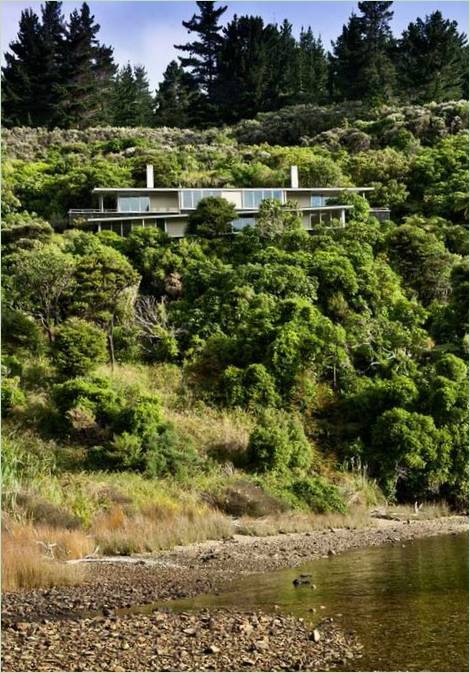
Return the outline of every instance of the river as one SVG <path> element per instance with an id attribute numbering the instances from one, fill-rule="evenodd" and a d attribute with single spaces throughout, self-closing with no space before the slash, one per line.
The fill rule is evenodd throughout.
<path id="1" fill-rule="evenodd" d="M 239 609 L 260 608 L 269 611 L 279 609 L 314 622 L 330 616 L 346 630 L 353 629 L 364 646 L 362 658 L 351 661 L 341 671 L 468 671 L 468 533 L 419 539 L 410 542 L 352 551 L 333 557 L 313 561 L 300 568 L 247 576 L 230 585 L 229 590 L 216 595 L 203 595 L 189 600 L 175 601 L 170 604 L 174 609 L 196 609 L 202 607 L 235 607 Z M 314 587 L 306 585 L 295 587 L 292 582 L 301 573 L 311 573 Z"/>

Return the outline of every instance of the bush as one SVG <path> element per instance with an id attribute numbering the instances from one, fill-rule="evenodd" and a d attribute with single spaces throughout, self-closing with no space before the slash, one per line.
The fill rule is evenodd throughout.
<path id="1" fill-rule="evenodd" d="M 275 382 L 273 378 L 263 365 L 259 364 L 251 364 L 244 371 L 234 366 L 230 366 L 223 372 L 222 384 L 225 394 L 225 399 L 230 406 L 251 407 L 274 407 L 279 404 L 280 398 L 276 390 Z"/>
<path id="2" fill-rule="evenodd" d="M 53 389 L 53 398 L 58 410 L 62 417 L 61 421 L 69 429 L 74 429 L 71 420 L 74 410 L 79 410 L 90 415 L 101 426 L 112 426 L 118 417 L 122 407 L 122 400 L 118 400 L 117 392 L 111 386 L 110 382 L 106 378 L 94 377 L 72 379 L 64 383 L 55 385 Z"/>
<path id="3" fill-rule="evenodd" d="M 207 238 L 215 237 L 224 234 L 232 233 L 232 221 L 237 218 L 235 207 L 223 198 L 219 197 L 208 197 L 203 199 L 199 202 L 195 211 L 190 215 L 189 222 L 189 232 L 196 235 Z"/>
<path id="4" fill-rule="evenodd" d="M 87 321 L 77 318 L 69 318 L 60 327 L 56 335 L 52 348 L 55 363 L 59 372 L 65 377 L 75 377 L 85 375 L 99 365 L 105 362 L 107 357 L 106 346 L 106 335 L 102 330 Z"/>
<path id="5" fill-rule="evenodd" d="M 160 432 L 147 439 L 145 443 L 147 447 L 145 458 L 145 470 L 149 477 L 157 477 L 172 476 L 178 478 L 182 478 L 188 475 L 202 463 L 193 446 L 189 438 L 179 433 L 172 424 L 168 423 L 161 427 Z"/>
<path id="6" fill-rule="evenodd" d="M 22 405 L 26 400 L 25 394 L 20 387 L 20 381 L 19 377 L 7 377 L 2 378 L 1 395 L 1 410 L 2 416 L 6 416 L 14 407 Z"/>
<path id="7" fill-rule="evenodd" d="M 346 512 L 346 506 L 336 487 L 320 476 L 308 477 L 293 481 L 291 488 L 294 494 L 299 498 L 306 502 L 311 509 L 318 513 L 333 511 L 344 513 Z"/>
<path id="8" fill-rule="evenodd" d="M 298 419 L 284 412 L 273 409 L 266 409 L 259 418 L 257 427 L 253 431 L 250 436 L 247 452 L 248 463 L 254 470 L 262 472 L 272 470 L 282 471 L 291 468 L 307 468 L 312 462 L 312 449 L 304 433 L 302 425 Z"/>

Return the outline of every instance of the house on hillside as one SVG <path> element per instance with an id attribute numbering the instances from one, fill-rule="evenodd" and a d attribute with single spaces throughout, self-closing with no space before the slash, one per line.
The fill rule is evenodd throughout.
<path id="1" fill-rule="evenodd" d="M 329 205 L 329 200 L 347 192 L 353 192 L 365 196 L 373 187 L 354 187 L 350 188 L 328 187 L 299 187 L 297 166 L 291 166 L 291 187 L 284 188 L 154 188 L 153 166 L 147 165 L 147 183 L 145 188 L 96 188 L 92 191 L 98 202 L 98 209 L 69 211 L 69 221 L 72 226 L 81 222 L 88 226 L 93 231 L 111 230 L 125 236 L 138 227 L 158 227 L 164 231 L 172 238 L 182 238 L 185 234 L 190 214 L 195 210 L 200 200 L 207 197 L 222 197 L 235 206 L 238 216 L 233 222 L 233 231 L 237 232 L 250 225 L 254 224 L 261 202 L 266 199 L 277 199 L 283 204 L 289 201 L 296 202 L 306 230 L 312 230 L 319 225 L 328 225 L 333 221 L 345 225 L 348 210 L 353 209 L 351 205 Z M 391 212 L 387 209 L 371 209 L 371 214 L 382 220 L 389 219 Z"/>

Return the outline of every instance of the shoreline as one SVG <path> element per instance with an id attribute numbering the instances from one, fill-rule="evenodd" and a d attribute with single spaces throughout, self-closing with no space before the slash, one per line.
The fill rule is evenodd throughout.
<path id="1" fill-rule="evenodd" d="M 352 633 L 345 633 L 328 619 L 317 626 L 321 637 L 314 637 L 311 625 L 287 615 L 217 609 L 175 613 L 165 607 L 165 601 L 224 591 L 234 579 L 249 574 L 299 566 L 317 558 L 332 556 L 349 550 L 387 544 L 397 544 L 419 538 L 447 534 L 458 534 L 468 531 L 468 519 L 462 515 L 422 521 L 379 520 L 365 529 L 334 529 L 304 533 L 280 534 L 266 538 L 238 536 L 222 541 L 212 541 L 180 547 L 153 555 L 99 559 L 86 563 L 86 581 L 78 586 L 2 594 L 4 637 L 3 670 L 283 670 L 281 652 L 288 652 L 287 670 L 324 670 L 360 656 L 360 644 Z M 151 613 L 132 613 L 132 609 L 161 601 Z M 147 641 L 168 644 L 156 649 L 146 645 Z M 84 668 L 72 668 L 80 653 Z M 148 635 L 139 648 L 133 647 L 143 633 Z M 79 647 L 85 647 L 85 641 L 90 644 L 84 659 Z M 117 653 L 126 663 L 126 668 L 119 668 Z"/>

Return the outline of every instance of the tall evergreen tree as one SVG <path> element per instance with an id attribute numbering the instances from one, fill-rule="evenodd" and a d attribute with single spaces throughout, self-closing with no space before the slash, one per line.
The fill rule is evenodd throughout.
<path id="1" fill-rule="evenodd" d="M 38 62 L 40 38 L 40 26 L 39 17 L 30 9 L 22 11 L 16 40 L 10 43 L 9 51 L 5 53 L 5 65 L 2 69 L 2 115 L 4 124 L 8 126 L 34 125 L 36 120 L 34 103 L 38 89 L 38 79 L 40 75 L 38 68 Z"/>
<path id="2" fill-rule="evenodd" d="M 150 91 L 148 76 L 145 67 L 142 65 L 136 65 L 134 68 L 134 73 L 136 104 L 136 125 L 141 126 L 152 126 L 154 121 L 154 99 Z"/>
<path id="3" fill-rule="evenodd" d="M 462 97 L 466 91 L 468 71 L 466 65 L 468 61 L 466 36 L 458 31 L 457 22 L 444 19 L 440 11 L 435 11 L 424 20 L 420 18 L 408 25 L 399 42 L 398 57 L 398 72 L 401 93 L 404 99 L 423 103 L 431 101 L 437 102 Z"/>
<path id="4" fill-rule="evenodd" d="M 325 101 L 327 95 L 328 63 L 327 57 L 320 37 L 316 39 L 310 26 L 307 30 L 301 29 L 297 51 L 297 87 L 296 102 L 309 103 L 320 103 Z"/>
<path id="5" fill-rule="evenodd" d="M 392 2 L 367 1 L 357 3 L 362 15 L 357 16 L 353 13 L 336 42 L 333 42 L 333 53 L 330 60 L 330 82 L 334 97 L 340 100 L 348 99 L 365 100 L 372 102 L 381 102 L 389 100 L 393 97 L 395 86 L 395 70 L 392 60 L 394 42 L 389 23 L 393 17 Z"/>
<path id="6" fill-rule="evenodd" d="M 63 55 L 65 28 L 61 2 L 46 2 L 41 8 L 41 20 L 30 10 L 22 12 L 17 40 L 10 44 L 10 51 L 5 54 L 6 65 L 2 70 L 4 120 L 6 124 L 16 124 L 52 127 L 57 122 L 58 91 L 61 85 L 63 76 L 61 65 Z"/>
<path id="7" fill-rule="evenodd" d="M 144 66 L 137 66 L 133 68 L 129 63 L 117 73 L 113 89 L 112 104 L 112 123 L 118 126 L 126 126 L 130 127 L 143 126 L 153 126 L 153 108 L 154 104 L 150 91 L 146 72 Z"/>
<path id="8" fill-rule="evenodd" d="M 271 94 L 268 106 L 271 109 L 275 109 L 284 105 L 294 102 L 298 81 L 296 67 L 296 41 L 292 34 L 292 25 L 285 19 L 278 29 L 276 25 L 277 33 L 277 38 L 272 46 L 270 53 L 269 63 L 270 67 L 270 81 L 269 90 Z"/>
<path id="9" fill-rule="evenodd" d="M 221 29 L 219 19 L 227 9 L 226 5 L 215 9 L 215 2 L 209 1 L 196 2 L 200 15 L 194 14 L 190 21 L 183 21 L 183 25 L 189 33 L 196 33 L 200 38 L 184 45 L 175 45 L 176 49 L 188 53 L 188 57 L 180 57 L 180 62 L 183 68 L 188 68 L 206 103 L 206 113 L 209 117 L 215 113 L 214 98 L 214 85 L 217 74 L 217 59 L 222 44 Z"/>
<path id="10" fill-rule="evenodd" d="M 155 101 L 156 105 L 155 119 L 157 126 L 167 126 L 183 128 L 191 124 L 193 104 L 199 97 L 197 86 L 191 76 L 185 72 L 181 65 L 174 60 L 167 66 L 163 76 L 163 80 L 160 84 L 157 92 Z"/>
<path id="11" fill-rule="evenodd" d="M 62 90 L 61 125 L 65 127 L 84 127 L 109 121 L 109 94 L 115 67 L 111 48 L 100 45 L 96 36 L 100 28 L 99 24 L 95 23 L 87 3 L 83 3 L 79 11 L 75 10 L 71 13 L 66 34 L 64 66 L 64 84 Z"/>
<path id="12" fill-rule="evenodd" d="M 216 101 L 224 121 L 228 123 L 255 116 L 259 111 L 266 109 L 266 98 L 269 85 L 269 61 L 273 41 L 271 31 L 267 30 L 261 17 L 249 16 L 235 17 L 224 29 L 223 42 L 219 55 L 218 70 L 218 77 L 215 88 Z"/>
<path id="13" fill-rule="evenodd" d="M 63 63 L 65 43 L 65 20 L 62 14 L 62 2 L 48 1 L 41 7 L 40 50 L 40 61 L 37 65 L 41 68 L 42 75 L 39 81 L 38 92 L 38 98 L 36 106 L 36 114 L 42 118 L 37 120 L 39 125 L 54 126 L 58 121 L 58 109 L 60 105 L 59 94 L 63 81 Z"/>

